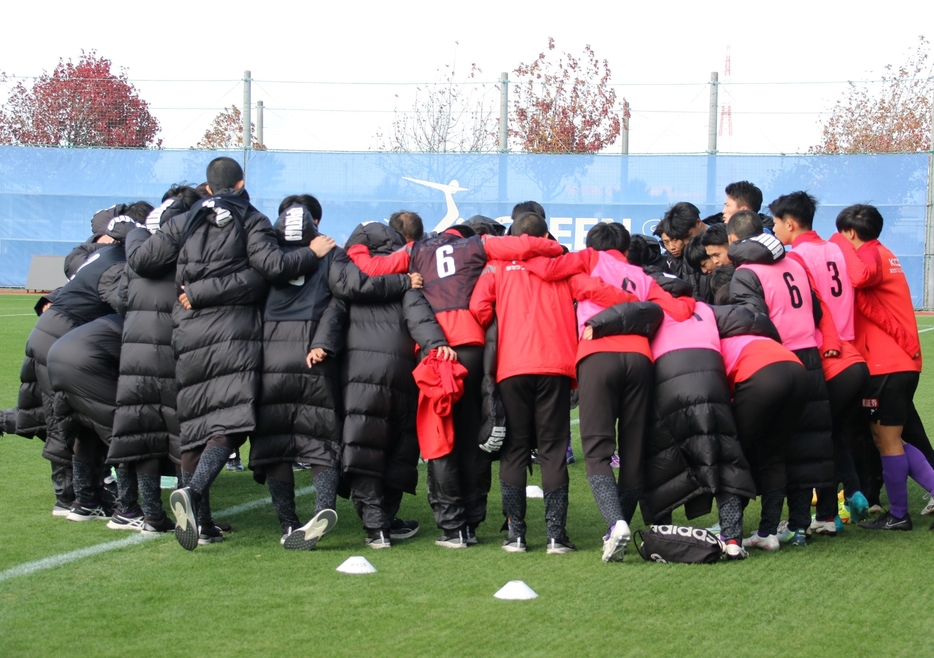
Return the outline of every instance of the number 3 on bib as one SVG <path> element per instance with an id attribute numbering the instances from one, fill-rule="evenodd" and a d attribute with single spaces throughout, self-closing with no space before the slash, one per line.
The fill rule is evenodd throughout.
<path id="1" fill-rule="evenodd" d="M 443 278 L 454 274 L 456 269 L 456 265 L 452 256 L 454 249 L 452 245 L 445 245 L 436 250 L 436 261 L 438 277 Z"/>

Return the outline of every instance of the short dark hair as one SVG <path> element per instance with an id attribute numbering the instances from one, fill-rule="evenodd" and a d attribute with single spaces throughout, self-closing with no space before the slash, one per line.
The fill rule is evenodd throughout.
<path id="1" fill-rule="evenodd" d="M 548 232 L 548 228 L 544 218 L 540 215 L 534 212 L 526 212 L 519 215 L 514 221 L 511 228 L 511 234 L 516 236 L 523 235 L 529 235 L 535 237 L 545 237 Z"/>
<path id="2" fill-rule="evenodd" d="M 198 189 L 184 184 L 173 184 L 163 196 L 162 200 L 163 202 L 173 199 L 182 198 L 185 205 L 189 208 L 205 196 Z"/>
<path id="3" fill-rule="evenodd" d="M 650 237 L 640 234 L 631 235 L 631 240 L 629 248 L 626 255 L 630 264 L 642 267 L 649 264 L 652 260 L 655 252 L 660 253 L 660 248 L 657 241 Z"/>
<path id="4" fill-rule="evenodd" d="M 753 184 L 747 181 L 739 181 L 728 184 L 725 189 L 725 194 L 736 201 L 738 205 L 745 206 L 753 211 L 758 212 L 761 208 L 763 200 L 763 196 L 761 190 Z"/>
<path id="5" fill-rule="evenodd" d="M 280 215 L 289 208 L 296 205 L 306 208 L 309 212 L 313 220 L 320 221 L 323 215 L 321 204 L 314 196 L 307 194 L 302 194 L 298 195 L 290 195 L 284 198 L 279 207 L 278 214 Z"/>
<path id="6" fill-rule="evenodd" d="M 735 270 L 735 266 L 731 264 L 727 264 L 716 269 L 710 280 L 710 287 L 714 294 L 714 303 L 718 305 L 725 305 L 729 304 L 731 300 L 730 293 L 730 284 Z"/>
<path id="7" fill-rule="evenodd" d="M 145 224 L 147 218 L 154 208 L 152 205 L 145 201 L 141 200 L 128 205 L 122 214 L 141 224 Z"/>
<path id="8" fill-rule="evenodd" d="M 604 222 L 600 222 L 591 228 L 588 232 L 586 238 L 586 246 L 594 249 L 598 251 L 617 250 L 624 255 L 628 252 L 631 242 L 631 237 L 629 232 L 622 224 L 614 222 L 610 223 Z"/>
<path id="9" fill-rule="evenodd" d="M 769 204 L 769 210 L 775 218 L 784 220 L 786 215 L 794 218 L 803 229 L 811 230 L 813 223 L 813 219 L 818 203 L 816 198 L 804 191 L 797 191 L 789 194 L 780 196 Z"/>
<path id="10" fill-rule="evenodd" d="M 667 221 L 668 225 L 665 233 L 671 238 L 682 240 L 687 239 L 690 233 L 695 227 L 700 218 L 700 213 L 698 208 L 689 202 L 678 202 L 669 208 L 664 215 L 663 221 Z"/>
<path id="11" fill-rule="evenodd" d="M 518 203 L 514 207 L 511 214 L 511 218 L 515 221 L 519 216 L 525 213 L 534 213 L 545 219 L 547 218 L 544 208 L 540 203 L 531 200 Z"/>
<path id="12" fill-rule="evenodd" d="M 389 221 L 389 226 L 399 233 L 409 242 L 416 242 L 422 239 L 424 235 L 424 229 L 421 217 L 417 213 L 410 211 L 402 210 L 392 214 Z"/>
<path id="13" fill-rule="evenodd" d="M 225 190 L 231 190 L 235 187 L 237 183 L 243 180 L 243 171 L 240 165 L 232 158 L 224 156 L 213 159 L 208 165 L 206 173 L 207 182 L 214 194 L 219 194 Z"/>
<path id="14" fill-rule="evenodd" d="M 849 229 L 854 229 L 860 240 L 865 241 L 876 239 L 880 236 L 883 228 L 883 217 L 876 207 L 868 204 L 856 204 L 844 208 L 836 218 L 836 227 L 839 233 Z"/>
<path id="15" fill-rule="evenodd" d="M 506 231 L 506 227 L 492 219 L 481 215 L 474 215 L 467 220 L 464 224 L 473 228 L 477 235 L 491 235 L 500 236 L 504 235 Z"/>
<path id="16" fill-rule="evenodd" d="M 701 243 L 704 247 L 709 246 L 724 246 L 728 245 L 727 225 L 722 223 L 709 226 L 707 230 L 700 234 Z"/>
<path id="17" fill-rule="evenodd" d="M 668 221 L 664 219 L 661 219 L 652 230 L 652 234 L 660 238 L 664 232 L 667 236 L 668 232 Z"/>
<path id="18" fill-rule="evenodd" d="M 700 271 L 702 263 L 710 258 L 707 253 L 701 239 L 701 235 L 693 237 L 687 244 L 684 249 L 683 256 L 686 262 L 696 271 Z"/>
<path id="19" fill-rule="evenodd" d="M 743 239 L 764 233 L 762 221 L 758 213 L 751 210 L 741 210 L 734 214 L 727 226 L 728 234 L 734 236 L 738 239 Z"/>

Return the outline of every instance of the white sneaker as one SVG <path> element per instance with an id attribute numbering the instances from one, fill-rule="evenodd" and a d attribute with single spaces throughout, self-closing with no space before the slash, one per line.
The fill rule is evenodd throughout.
<path id="1" fill-rule="evenodd" d="M 761 537 L 758 532 L 754 532 L 751 536 L 743 539 L 742 546 L 746 548 L 758 548 L 762 550 L 771 551 L 779 550 L 780 546 L 779 538 L 775 535 L 769 535 L 765 537 Z"/>
<path id="2" fill-rule="evenodd" d="M 622 561 L 624 553 L 628 544 L 631 539 L 631 532 L 629 527 L 625 520 L 620 519 L 614 525 L 608 534 L 604 538 L 602 560 L 603 562 L 618 561 Z"/>
<path id="3" fill-rule="evenodd" d="M 929 515 L 934 513 L 934 497 L 930 496 L 931 495 L 927 493 L 928 501 L 926 505 L 921 512 L 921 515 Z"/>
<path id="4" fill-rule="evenodd" d="M 835 522 L 833 520 L 824 522 L 819 521 L 813 518 L 812 521 L 808 529 L 810 534 L 814 534 L 833 537 L 837 534 Z"/>
<path id="5" fill-rule="evenodd" d="M 726 544 L 725 551 L 727 560 L 733 561 L 746 559 L 748 555 L 747 551 L 740 545 L 732 542 Z"/>

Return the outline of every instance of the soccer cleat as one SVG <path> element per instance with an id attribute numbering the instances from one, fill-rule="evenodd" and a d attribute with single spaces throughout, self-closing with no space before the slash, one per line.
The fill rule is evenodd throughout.
<path id="1" fill-rule="evenodd" d="M 740 544 L 735 540 L 731 540 L 726 543 L 725 552 L 727 560 L 734 561 L 743 560 L 747 558 L 748 554 Z"/>
<path id="2" fill-rule="evenodd" d="M 767 551 L 776 551 L 780 549 L 780 543 L 778 535 L 768 535 L 764 537 L 755 532 L 749 537 L 743 539 L 742 546 L 746 548 L 756 548 Z"/>
<path id="3" fill-rule="evenodd" d="M 467 539 L 467 533 L 465 528 L 455 530 L 445 531 L 443 535 L 438 538 L 435 543 L 438 546 L 454 549 L 466 548 L 468 546 Z"/>
<path id="4" fill-rule="evenodd" d="M 228 460 L 226 467 L 226 471 L 237 472 L 241 472 L 245 470 L 245 469 L 240 458 L 236 457 Z"/>
<path id="5" fill-rule="evenodd" d="M 225 539 L 220 529 L 214 525 L 203 527 L 198 535 L 197 545 L 202 546 L 211 545 L 209 544 L 223 542 Z"/>
<path id="6" fill-rule="evenodd" d="M 502 547 L 506 552 L 515 553 L 519 553 L 526 552 L 527 548 L 525 538 L 520 536 L 509 535 L 503 542 Z"/>
<path id="7" fill-rule="evenodd" d="M 797 529 L 791 536 L 788 540 L 788 544 L 792 546 L 803 547 L 807 546 L 807 532 L 803 529 Z"/>
<path id="8" fill-rule="evenodd" d="M 602 562 L 619 561 L 623 561 L 623 557 L 627 546 L 631 538 L 631 531 L 626 521 L 621 519 L 614 524 L 610 531 L 603 539 L 603 547 Z"/>
<path id="9" fill-rule="evenodd" d="M 88 506 L 84 506 L 76 502 L 74 506 L 66 517 L 66 520 L 80 522 L 95 520 L 107 520 L 111 517 L 101 505 Z"/>
<path id="10" fill-rule="evenodd" d="M 537 465 L 540 463 L 538 453 L 536 449 L 532 449 L 530 455 L 530 460 L 532 464 L 536 464 Z"/>
<path id="11" fill-rule="evenodd" d="M 172 492 L 170 496 L 170 508 L 176 520 L 175 536 L 180 545 L 186 550 L 193 551 L 199 544 L 200 535 L 196 517 L 195 506 L 191 490 L 186 487 Z"/>
<path id="12" fill-rule="evenodd" d="M 386 531 L 378 530 L 369 533 L 365 540 L 366 545 L 374 549 L 383 549 L 392 547 L 390 539 L 391 535 L 387 535 Z"/>
<path id="13" fill-rule="evenodd" d="M 930 496 L 930 494 L 927 494 L 928 500 L 927 505 L 921 510 L 921 515 L 929 515 L 934 513 L 934 496 Z"/>
<path id="14" fill-rule="evenodd" d="M 859 522 L 858 526 L 865 529 L 880 530 L 889 530 L 910 531 L 913 527 L 912 521 L 908 513 L 902 518 L 896 517 L 888 511 L 882 515 L 874 519 Z"/>
<path id="15" fill-rule="evenodd" d="M 860 491 L 856 491 L 852 498 L 846 500 L 846 506 L 850 515 L 850 523 L 857 523 L 862 520 L 869 518 L 870 508 L 868 501 Z"/>
<path id="16" fill-rule="evenodd" d="M 70 514 L 71 510 L 71 506 L 67 504 L 56 501 L 55 505 L 53 506 L 52 513 L 52 517 L 66 517 Z"/>
<path id="17" fill-rule="evenodd" d="M 834 520 L 826 521 L 820 521 L 813 519 L 809 528 L 812 534 L 816 534 L 824 536 L 834 537 L 837 533 L 837 528 Z"/>
<path id="18" fill-rule="evenodd" d="M 620 468 L 620 462 L 618 454 L 614 453 L 611 457 L 610 464 L 611 468 L 618 469 Z"/>
<path id="19" fill-rule="evenodd" d="M 219 523 L 211 519 L 211 523 L 224 533 L 231 532 L 232 530 L 232 525 L 225 523 Z"/>
<path id="20" fill-rule="evenodd" d="M 142 527 L 140 529 L 140 533 L 146 535 L 156 535 L 169 533 L 174 531 L 176 526 L 174 522 L 167 515 L 163 515 L 162 519 L 158 521 L 153 521 L 144 519 Z"/>
<path id="21" fill-rule="evenodd" d="M 868 513 L 871 515 L 881 514 L 885 511 L 879 504 L 874 504 L 869 507 Z"/>
<path id="22" fill-rule="evenodd" d="M 478 545 L 478 540 L 475 533 L 477 529 L 468 525 L 466 532 L 466 542 L 468 546 L 474 545 Z"/>
<path id="23" fill-rule="evenodd" d="M 122 530 L 141 531 L 144 521 L 143 515 L 141 509 L 135 509 L 133 513 L 127 514 L 115 512 L 107 524 L 108 528 L 114 530 Z"/>
<path id="24" fill-rule="evenodd" d="M 414 520 L 410 520 L 404 521 L 395 517 L 390 525 L 389 536 L 391 540 L 403 540 L 413 537 L 418 531 L 420 527 L 418 521 Z"/>
<path id="25" fill-rule="evenodd" d="M 788 522 L 782 519 L 779 523 L 777 527 L 776 536 L 780 543 L 787 543 L 794 534 L 794 532 L 788 529 Z"/>
<path id="26" fill-rule="evenodd" d="M 570 440 L 569 440 L 566 451 L 565 460 L 568 465 L 575 463 L 575 458 Z"/>
<path id="27" fill-rule="evenodd" d="M 572 543 L 566 535 L 561 538 L 549 538 L 547 544 L 546 554 L 565 554 L 576 550 L 576 546 Z"/>
<path id="28" fill-rule="evenodd" d="M 338 519 L 336 511 L 327 509 L 320 511 L 305 525 L 291 532 L 282 542 L 286 550 L 312 550 L 323 535 L 333 528 Z"/>

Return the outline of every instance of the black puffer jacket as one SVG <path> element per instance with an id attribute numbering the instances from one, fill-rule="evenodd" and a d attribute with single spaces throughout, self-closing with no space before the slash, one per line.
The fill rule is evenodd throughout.
<path id="1" fill-rule="evenodd" d="M 172 311 L 177 301 L 174 266 L 167 268 L 163 274 L 152 278 L 139 276 L 128 263 L 121 286 L 121 303 L 125 310 L 125 318 L 113 431 L 107 463 L 115 464 L 167 458 L 178 464 L 180 460 L 180 440 L 176 406 L 175 358 L 171 342 L 173 328 Z M 134 251 L 164 224 L 180 215 L 184 216 L 189 208 L 182 199 L 174 199 L 170 205 L 163 205 L 153 210 L 146 222 L 149 230 L 138 229 L 130 233 L 127 239 L 127 251 Z"/>
<path id="2" fill-rule="evenodd" d="M 337 254 L 336 248 L 319 261 L 318 268 L 312 273 L 287 282 L 273 284 L 267 297 L 264 315 L 263 365 L 261 394 L 256 430 L 251 437 L 250 466 L 258 483 L 265 482 L 266 465 L 284 462 L 301 462 L 338 469 L 340 464 L 342 422 L 339 354 L 343 351 L 347 304 L 331 296 L 328 279 L 331 263 Z M 305 248 L 318 234 L 310 213 L 303 206 L 292 206 L 281 215 L 274 226 L 279 242 L 285 253 Z M 312 348 L 322 348 L 329 356 L 309 369 L 305 357 Z"/>
<path id="3" fill-rule="evenodd" d="M 425 351 L 448 344 L 424 296 L 405 293 L 410 287 L 410 277 L 404 274 L 380 277 L 381 285 L 370 294 L 364 294 L 364 276 L 343 252 L 335 256 L 330 269 L 329 282 L 333 294 L 350 305 L 346 345 L 347 352 L 342 371 L 345 408 L 342 469 L 344 473 L 382 477 L 386 486 L 414 494 L 417 481 L 418 446 L 415 426 L 418 392 L 412 373 L 416 365 L 415 342 Z M 404 245 L 401 235 L 384 224 L 374 222 L 357 226 L 346 245 L 365 244 L 372 254 L 388 255 Z"/>
<path id="4" fill-rule="evenodd" d="M 830 402 L 818 348 L 806 348 L 792 351 L 806 368 L 808 385 L 805 396 L 806 402 L 793 435 L 785 451 L 786 470 L 789 489 L 804 489 L 834 486 L 834 467 Z M 761 282 L 755 272 L 738 266 L 747 263 L 771 264 L 785 257 L 785 251 L 775 246 L 776 239 L 771 236 L 756 236 L 760 239 L 749 239 L 736 242 L 730 246 L 729 258 L 738 267 L 730 284 L 731 301 L 755 312 L 769 314 Z M 820 306 L 815 293 L 811 291 L 815 326 L 819 323 L 821 315 Z"/>
<path id="5" fill-rule="evenodd" d="M 109 443 L 112 432 L 123 327 L 123 318 L 118 314 L 110 314 L 78 327 L 55 342 L 48 354 L 48 371 L 51 385 L 56 394 L 54 398 L 52 426 L 61 432 L 69 447 L 74 437 L 83 428 L 91 430 L 105 443 Z"/>
<path id="6" fill-rule="evenodd" d="M 314 272 L 318 257 L 309 249 L 281 252 L 270 221 L 250 204 L 245 189 L 235 192 L 223 191 L 196 204 L 188 214 L 168 221 L 161 230 L 128 254 L 128 262 L 140 276 L 159 277 L 177 262 L 175 282 L 179 293 L 183 288 L 193 309 L 189 310 L 176 303 L 173 312 L 174 328 L 173 337 L 178 389 L 177 406 L 183 451 L 203 446 L 211 436 L 250 433 L 255 427 L 255 404 L 258 398 L 262 363 L 262 328 L 261 307 L 266 297 L 266 280 L 283 281 Z"/>
<path id="7" fill-rule="evenodd" d="M 71 463 L 71 452 L 61 437 L 48 434 L 47 424 L 52 416 L 53 391 L 47 369 L 49 350 L 58 339 L 77 327 L 114 312 L 118 305 L 118 288 L 125 262 L 124 244 L 117 242 L 99 250 L 83 264 L 71 281 L 60 289 L 52 307 L 42 313 L 27 340 L 26 355 L 21 371 L 21 387 L 18 401 L 17 434 L 28 437 L 38 436 L 46 439 L 44 456 L 60 463 Z"/>

